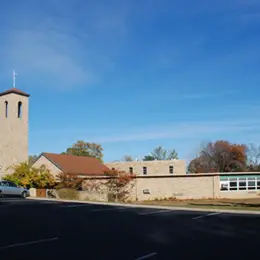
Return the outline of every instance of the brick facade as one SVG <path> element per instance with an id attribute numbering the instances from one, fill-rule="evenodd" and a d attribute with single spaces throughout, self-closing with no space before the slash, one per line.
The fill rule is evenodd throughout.
<path id="1" fill-rule="evenodd" d="M 137 175 L 144 175 L 144 167 L 146 167 L 146 174 L 147 176 L 152 175 L 165 175 L 167 174 L 172 175 L 176 175 L 185 174 L 186 172 L 186 165 L 184 160 L 165 160 L 159 161 L 140 161 L 122 162 L 118 162 L 106 163 L 106 166 L 112 169 L 113 168 L 117 170 L 121 170 L 127 172 L 129 172 L 131 167 L 132 169 L 134 174 Z"/>

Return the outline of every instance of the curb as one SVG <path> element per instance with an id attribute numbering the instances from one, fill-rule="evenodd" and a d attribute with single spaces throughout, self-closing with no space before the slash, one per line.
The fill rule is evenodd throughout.
<path id="1" fill-rule="evenodd" d="M 159 209 L 163 209 L 183 211 L 212 212 L 230 213 L 235 214 L 247 214 L 260 215 L 260 211 L 240 210 L 219 209 L 214 209 L 196 208 L 182 207 L 168 206 L 152 205 L 148 205 L 128 204 L 121 203 L 107 202 L 99 202 L 89 201 L 69 200 L 61 199 L 43 198 L 29 197 L 26 199 L 32 200 L 49 201 L 66 202 L 73 203 L 97 205 L 116 206 L 128 207 L 135 208 L 142 208 Z"/>

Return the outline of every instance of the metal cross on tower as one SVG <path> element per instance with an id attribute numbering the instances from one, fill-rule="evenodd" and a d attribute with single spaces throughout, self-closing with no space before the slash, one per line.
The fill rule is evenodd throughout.
<path id="1" fill-rule="evenodd" d="M 13 88 L 17 87 L 16 86 L 16 76 L 18 75 L 15 71 L 14 69 L 13 74 Z"/>

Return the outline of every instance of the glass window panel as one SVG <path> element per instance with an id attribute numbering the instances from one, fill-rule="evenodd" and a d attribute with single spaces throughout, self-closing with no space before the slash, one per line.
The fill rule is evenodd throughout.
<path id="1" fill-rule="evenodd" d="M 248 186 L 255 186 L 255 181 L 248 181 Z"/>
<path id="2" fill-rule="evenodd" d="M 14 183 L 9 181 L 8 183 L 10 187 L 16 187 L 18 186 Z"/>
<path id="3" fill-rule="evenodd" d="M 237 182 L 230 182 L 230 187 L 237 187 Z"/>
<path id="4" fill-rule="evenodd" d="M 226 183 L 221 183 L 221 191 L 227 191 L 228 189 L 228 184 Z"/>
<path id="5" fill-rule="evenodd" d="M 237 178 L 230 178 L 230 181 L 237 181 Z"/>
<path id="6" fill-rule="evenodd" d="M 248 180 L 255 180 L 255 177 L 248 177 Z"/>
<path id="7" fill-rule="evenodd" d="M 230 190 L 237 190 L 237 182 L 230 182 Z"/>

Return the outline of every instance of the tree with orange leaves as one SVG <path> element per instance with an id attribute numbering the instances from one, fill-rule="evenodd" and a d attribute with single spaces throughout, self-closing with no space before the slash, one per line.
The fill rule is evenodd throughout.
<path id="1" fill-rule="evenodd" d="M 78 176 L 74 174 L 65 173 L 61 173 L 57 175 L 57 180 L 58 180 L 56 188 L 59 189 L 65 188 L 69 189 L 73 189 L 80 190 L 82 187 L 83 179 L 78 177 Z"/>
<path id="2" fill-rule="evenodd" d="M 243 171 L 246 169 L 247 159 L 247 146 L 242 144 L 232 144 L 227 141 L 220 140 L 215 142 L 216 143 L 211 142 L 205 145 L 200 152 L 200 156 L 192 160 L 187 170 L 192 173 L 218 172 L 226 172 Z"/>
<path id="3" fill-rule="evenodd" d="M 134 181 L 135 175 L 133 174 L 122 171 L 116 170 L 109 170 L 105 172 L 105 176 L 107 176 L 108 177 L 104 183 L 108 193 L 108 200 L 111 201 L 125 201 L 130 196 L 132 188 L 133 188 L 134 184 L 133 179 Z"/>

